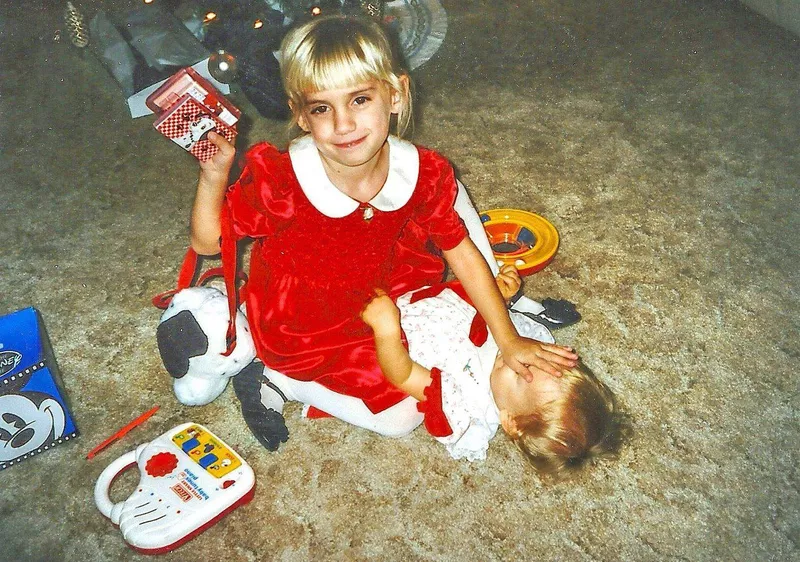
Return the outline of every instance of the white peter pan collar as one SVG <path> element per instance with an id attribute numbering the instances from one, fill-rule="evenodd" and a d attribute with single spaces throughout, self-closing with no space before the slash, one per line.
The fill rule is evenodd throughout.
<path id="1" fill-rule="evenodd" d="M 321 158 L 311 135 L 305 135 L 290 143 L 289 153 L 293 168 L 303 192 L 315 208 L 330 218 L 341 218 L 355 211 L 361 203 L 342 192 L 332 183 L 325 172 Z M 370 206 L 384 212 L 398 210 L 406 204 L 413 194 L 419 174 L 419 155 L 416 147 L 412 143 L 389 135 L 389 172 L 385 184 L 374 198 L 368 202 Z"/>

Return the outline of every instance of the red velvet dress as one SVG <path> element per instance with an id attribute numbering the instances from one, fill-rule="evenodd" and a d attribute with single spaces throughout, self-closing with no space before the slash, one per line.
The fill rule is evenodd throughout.
<path id="1" fill-rule="evenodd" d="M 269 367 L 297 380 L 314 381 L 334 391 L 359 398 L 376 414 L 407 397 L 385 380 L 378 365 L 371 331 L 358 315 L 378 286 L 393 295 L 442 281 L 445 265 L 437 250 L 453 249 L 466 235 L 466 229 L 453 207 L 457 189 L 452 168 L 444 158 L 433 152 L 390 137 L 390 173 L 385 186 L 369 204 L 356 202 L 337 190 L 325 176 L 319 156 L 308 136 L 283 153 L 265 143 L 254 146 L 246 155 L 246 166 L 239 180 L 229 188 L 226 200 L 235 236 L 253 238 L 247 296 L 247 314 L 259 357 Z"/>

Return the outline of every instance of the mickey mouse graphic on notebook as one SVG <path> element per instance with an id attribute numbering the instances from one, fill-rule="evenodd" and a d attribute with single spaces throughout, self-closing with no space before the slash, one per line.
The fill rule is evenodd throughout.
<path id="1" fill-rule="evenodd" d="M 49 445 L 62 436 L 65 429 L 67 416 L 61 403 L 43 392 L 21 390 L 31 376 L 19 376 L 3 386 L 0 396 L 0 463 L 5 463 Z"/>

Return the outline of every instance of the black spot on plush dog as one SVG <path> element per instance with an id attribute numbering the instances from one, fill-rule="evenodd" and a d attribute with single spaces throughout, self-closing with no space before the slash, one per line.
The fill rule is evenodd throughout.
<path id="1" fill-rule="evenodd" d="M 157 341 L 159 352 L 167 372 L 175 378 L 182 378 L 189 371 L 189 360 L 193 357 L 204 355 L 208 350 L 208 338 L 193 314 L 188 310 L 183 310 L 170 318 L 160 323 L 157 329 Z"/>

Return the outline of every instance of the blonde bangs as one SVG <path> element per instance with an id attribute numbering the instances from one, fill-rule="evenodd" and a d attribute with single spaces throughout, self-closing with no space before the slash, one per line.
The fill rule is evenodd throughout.
<path id="1" fill-rule="evenodd" d="M 297 54 L 297 62 L 291 72 L 287 73 L 286 81 L 287 90 L 299 94 L 352 87 L 378 77 L 386 80 L 390 73 L 383 66 L 379 57 L 375 57 L 368 45 L 352 41 L 352 44 L 327 45 L 319 43 L 312 45 L 302 45 Z"/>

